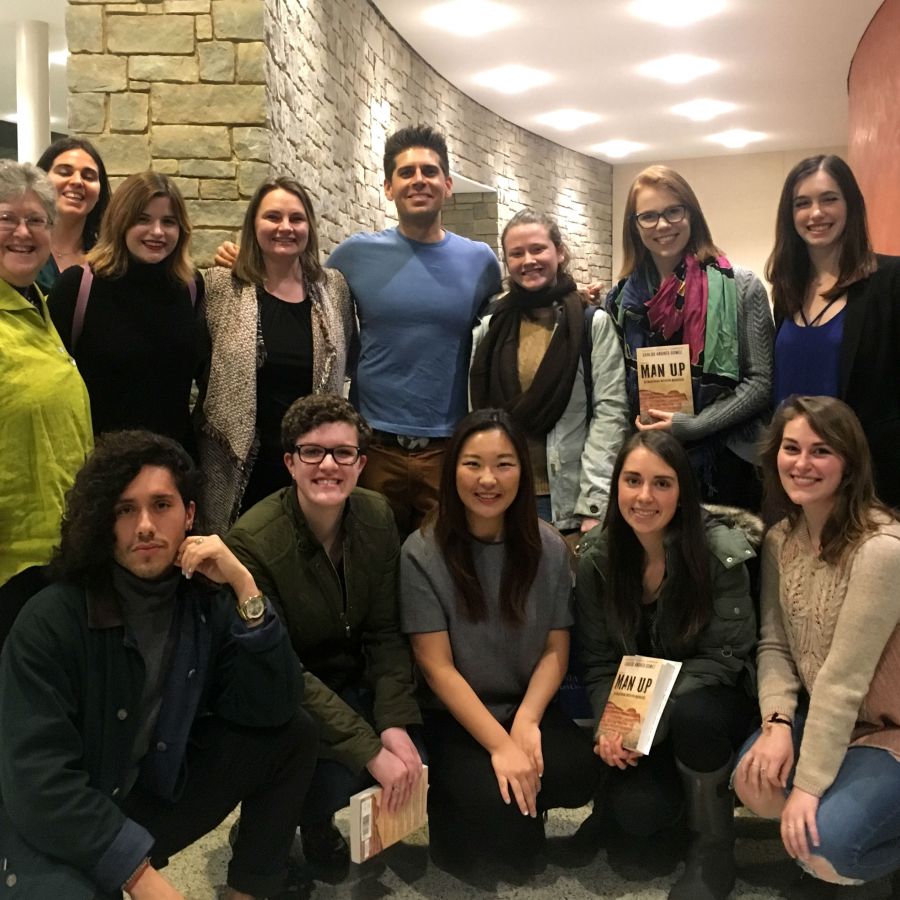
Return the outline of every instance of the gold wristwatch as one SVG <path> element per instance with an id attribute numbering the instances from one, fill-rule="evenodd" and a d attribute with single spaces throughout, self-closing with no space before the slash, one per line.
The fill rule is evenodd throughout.
<path id="1" fill-rule="evenodd" d="M 266 607 L 265 596 L 261 593 L 249 597 L 242 601 L 239 600 L 237 604 L 237 610 L 240 617 L 247 622 L 256 622 L 264 615 Z"/>

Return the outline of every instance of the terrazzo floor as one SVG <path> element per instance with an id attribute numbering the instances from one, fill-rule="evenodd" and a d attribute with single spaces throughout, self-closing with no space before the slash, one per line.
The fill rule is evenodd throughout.
<path id="1" fill-rule="evenodd" d="M 681 867 L 676 861 L 679 851 L 662 843 L 647 842 L 629 859 L 621 859 L 601 848 L 593 859 L 580 867 L 562 864 L 558 857 L 567 844 L 565 838 L 573 834 L 590 811 L 586 808 L 572 811 L 553 810 L 547 824 L 549 866 L 524 887 L 499 883 L 495 890 L 485 890 L 458 880 L 429 863 L 427 851 L 427 832 L 425 828 L 361 866 L 351 865 L 349 876 L 339 885 L 317 882 L 311 900 L 449 900 L 453 898 L 497 897 L 525 900 L 664 900 Z M 740 879 L 731 896 L 734 900 L 767 900 L 774 897 L 789 900 L 824 900 L 836 897 L 857 900 L 882 900 L 894 896 L 889 879 L 855 888 L 833 889 L 800 874 L 798 867 L 784 855 L 776 824 L 738 813 L 736 856 Z M 188 900 L 215 900 L 224 885 L 226 865 L 230 854 L 227 837 L 234 814 L 216 830 L 174 858 L 164 872 Z M 346 834 L 349 823 L 339 814 L 337 824 Z"/>

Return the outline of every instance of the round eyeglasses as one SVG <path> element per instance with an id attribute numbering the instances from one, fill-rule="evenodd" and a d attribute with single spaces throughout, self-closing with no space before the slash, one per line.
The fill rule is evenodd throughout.
<path id="1" fill-rule="evenodd" d="M 37 233 L 46 231 L 49 227 L 50 223 L 46 217 L 36 216 L 27 216 L 21 217 L 12 213 L 4 212 L 0 214 L 0 232 L 5 233 L 10 233 L 15 231 L 18 227 L 22 222 L 30 233 Z"/>
<path id="2" fill-rule="evenodd" d="M 676 224 L 682 221 L 685 217 L 688 208 L 682 204 L 670 206 L 661 211 L 646 211 L 632 216 L 642 228 L 648 229 L 655 228 L 662 217 L 668 224 Z"/>
<path id="3" fill-rule="evenodd" d="M 304 444 L 302 445 L 295 445 L 294 450 L 298 455 L 301 462 L 312 465 L 319 465 L 329 454 L 338 465 L 351 466 L 357 462 L 361 452 L 359 447 L 347 445 L 343 445 L 329 448 L 313 444 Z"/>

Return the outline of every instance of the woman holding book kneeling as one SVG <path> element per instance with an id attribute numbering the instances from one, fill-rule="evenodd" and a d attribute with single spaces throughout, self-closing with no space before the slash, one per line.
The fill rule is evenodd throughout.
<path id="1" fill-rule="evenodd" d="M 438 865 L 464 875 L 499 863 L 502 876 L 519 880 L 535 871 L 544 844 L 543 811 L 555 807 L 580 807 L 592 797 L 596 775 L 589 739 L 552 703 L 567 668 L 572 617 L 572 580 L 567 547 L 557 531 L 537 518 L 530 458 L 525 440 L 505 412 L 489 409 L 471 413 L 457 427 L 448 446 L 442 475 L 439 514 L 405 542 L 401 559 L 401 613 L 403 629 L 410 634 L 415 657 L 430 690 L 422 705 L 431 777 L 428 802 L 431 859 Z"/>
<path id="2" fill-rule="evenodd" d="M 606 766 L 606 778 L 595 802 L 600 817 L 634 836 L 647 836 L 676 823 L 684 811 L 693 837 L 685 870 L 669 894 L 671 900 L 726 898 L 735 883 L 733 805 L 728 783 L 734 754 L 752 728 L 755 710 L 750 656 L 756 639 L 756 624 L 745 561 L 756 555 L 743 533 L 706 515 L 700 505 L 697 486 L 687 454 L 671 433 L 648 431 L 635 433 L 621 449 L 613 472 L 611 498 L 604 524 L 583 542 L 577 582 L 576 632 L 594 715 L 601 719 L 622 657 L 635 654 L 683 662 L 654 739 L 652 750 L 646 757 L 623 746 L 621 735 L 597 731 L 594 750 Z"/>
<path id="3" fill-rule="evenodd" d="M 760 815 L 781 818 L 781 837 L 788 853 L 817 878 L 848 885 L 876 879 L 900 868 L 900 580 L 900 521 L 875 498 L 869 449 L 859 421 L 847 405 L 832 397 L 789 397 L 778 410 L 765 439 L 762 454 L 766 494 L 786 515 L 767 534 L 762 563 L 762 636 L 759 647 L 759 695 L 763 726 L 750 742 L 736 770 L 735 787 L 744 804 Z"/>

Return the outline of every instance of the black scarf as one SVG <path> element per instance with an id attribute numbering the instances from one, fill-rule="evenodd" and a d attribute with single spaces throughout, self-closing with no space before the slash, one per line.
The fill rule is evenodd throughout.
<path id="1" fill-rule="evenodd" d="M 499 407 L 505 409 L 526 433 L 534 437 L 546 435 L 559 420 L 570 398 L 581 354 L 584 323 L 584 305 L 572 278 L 562 274 L 555 284 L 539 291 L 526 291 L 514 283 L 509 292 L 500 302 L 491 319 L 488 331 L 476 350 L 470 373 L 470 388 L 473 409 Z M 522 391 L 518 373 L 518 355 L 520 323 L 523 315 L 533 309 L 551 306 L 558 302 L 561 306 L 558 323 L 531 385 L 527 391 Z"/>

